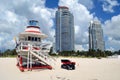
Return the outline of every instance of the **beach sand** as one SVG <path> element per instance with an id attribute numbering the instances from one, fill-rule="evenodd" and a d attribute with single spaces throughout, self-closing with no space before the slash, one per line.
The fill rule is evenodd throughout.
<path id="1" fill-rule="evenodd" d="M 114 59 L 104 58 L 100 59 L 94 58 L 67 58 L 69 59 L 75 62 L 76 62 L 76 69 L 74 70 L 69 70 L 61 69 L 61 64 L 60 60 L 65 58 L 56 58 L 57 61 L 55 63 L 54 68 L 53 70 L 43 69 L 29 71 L 21 72 L 20 71 L 16 66 L 16 62 L 17 62 L 16 58 L 0 58 L 0 80 L 120 80 L 120 59 Z"/>

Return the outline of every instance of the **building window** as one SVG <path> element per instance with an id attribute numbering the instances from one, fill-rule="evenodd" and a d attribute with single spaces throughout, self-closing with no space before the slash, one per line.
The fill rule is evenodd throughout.
<path id="1" fill-rule="evenodd" d="M 37 37 L 35 37 L 35 41 L 37 41 Z"/>
<path id="2" fill-rule="evenodd" d="M 34 37 L 32 37 L 32 41 L 34 41 Z"/>
<path id="3" fill-rule="evenodd" d="M 42 39 L 38 38 L 38 41 L 41 42 L 41 40 Z"/>
<path id="4" fill-rule="evenodd" d="M 28 41 L 32 40 L 31 39 L 30 35 L 29 37 L 28 35 Z"/>

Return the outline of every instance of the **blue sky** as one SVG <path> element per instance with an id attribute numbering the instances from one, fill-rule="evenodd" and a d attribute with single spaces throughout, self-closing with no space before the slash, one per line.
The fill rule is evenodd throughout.
<path id="1" fill-rule="evenodd" d="M 1 0 L 0 7 L 0 50 L 11 49 L 12 49 L 15 47 L 15 43 L 13 39 L 16 35 L 17 37 L 19 33 L 24 31 L 25 27 L 29 24 L 27 24 L 28 20 L 33 19 L 37 20 L 39 21 L 40 29 L 41 29 L 43 33 L 47 34 L 49 36 L 46 40 L 46 41 L 51 43 L 54 41 L 55 29 L 55 13 L 57 9 L 58 6 L 65 6 L 69 7 L 69 9 L 74 16 L 75 37 L 75 49 L 78 50 L 88 50 L 88 32 L 89 22 L 92 20 L 99 20 L 103 29 L 104 34 L 105 46 L 106 50 L 110 50 L 112 51 L 119 50 L 120 48 L 120 35 L 119 37 L 120 31 L 120 0 L 5 0 Z"/>
<path id="2" fill-rule="evenodd" d="M 96 14 L 94 15 L 101 19 L 102 23 L 103 22 L 107 20 L 112 18 L 110 17 L 114 17 L 112 16 L 116 15 L 120 14 L 120 6 L 116 6 L 112 7 L 112 8 L 114 12 L 110 12 L 108 8 L 108 11 L 104 11 L 102 7 L 102 6 L 104 2 L 101 1 L 103 0 L 96 0 L 92 1 L 94 2 L 94 8 L 91 10 L 89 11 Z M 120 3 L 120 1 L 118 0 L 118 3 Z M 108 0 L 106 0 L 106 1 L 107 1 Z M 114 1 L 115 0 L 113 0 L 113 1 Z M 109 4 L 108 5 L 109 7 Z"/>
<path id="3" fill-rule="evenodd" d="M 104 0 L 91 0 L 90 1 L 92 1 L 94 6 L 92 9 L 87 9 L 91 12 L 89 13 L 95 13 L 95 17 L 96 16 L 101 19 L 102 22 L 105 23 L 103 22 L 109 19 L 111 19 L 112 16 L 120 14 L 120 0 L 113 0 L 113 1 L 117 1 L 119 4 L 119 6 L 114 6 L 113 8 L 114 12 L 104 11 L 103 12 L 102 6 L 104 2 Z M 49 8 L 57 8 L 58 6 L 58 4 L 59 0 L 46 0 L 45 6 Z M 89 0 L 86 0 L 84 1 L 89 1 Z M 81 1 L 82 1 L 83 0 L 81 0 Z M 107 1 L 108 0 L 106 0 L 106 1 Z M 112 1 L 112 0 L 111 0 L 111 1 Z"/>
<path id="4" fill-rule="evenodd" d="M 46 0 L 45 5 L 46 7 L 51 8 L 57 8 L 58 6 L 58 4 L 59 0 Z"/>

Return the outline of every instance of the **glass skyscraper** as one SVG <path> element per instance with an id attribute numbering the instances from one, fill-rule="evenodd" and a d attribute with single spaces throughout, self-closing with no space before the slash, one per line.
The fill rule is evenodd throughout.
<path id="1" fill-rule="evenodd" d="M 104 46 L 103 33 L 102 26 L 101 28 L 101 23 L 98 21 L 92 21 L 90 22 L 89 31 L 89 49 L 97 50 L 98 49 L 102 51 L 104 51 L 105 47 Z"/>
<path id="2" fill-rule="evenodd" d="M 66 51 L 70 51 L 74 50 L 74 19 L 73 14 L 70 13 L 69 8 L 64 6 L 60 6 L 56 12 L 56 34 L 55 39 L 56 37 L 55 41 L 56 47 L 56 52 Z"/>

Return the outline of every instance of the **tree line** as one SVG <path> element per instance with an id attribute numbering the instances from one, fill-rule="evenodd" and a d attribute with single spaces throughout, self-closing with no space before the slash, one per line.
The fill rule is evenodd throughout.
<path id="1" fill-rule="evenodd" d="M 102 51 L 98 49 L 99 50 L 94 50 L 90 49 L 87 51 L 78 51 L 80 50 L 76 51 L 67 51 L 59 52 L 58 54 L 54 53 L 51 52 L 53 52 L 52 49 L 53 51 L 52 46 L 49 53 L 49 54 L 53 56 L 57 56 L 55 55 L 60 56 L 69 56 L 82 57 L 105 57 L 115 55 L 120 55 L 120 50 L 116 51 L 113 52 L 108 50 L 104 51 Z M 17 53 L 15 49 L 9 50 L 11 49 L 8 49 L 3 52 L 0 51 L 0 57 L 4 57 L 15 56 L 17 55 Z"/>
<path id="2" fill-rule="evenodd" d="M 75 52 L 76 51 L 64 51 L 57 53 L 59 54 L 52 53 L 52 48 L 49 53 L 50 55 L 57 56 L 69 56 L 82 57 L 96 57 L 100 58 L 101 57 L 105 57 L 115 55 L 120 55 L 120 50 L 116 51 L 113 52 L 108 50 L 104 51 L 102 51 L 98 49 L 99 50 L 94 50 L 90 49 L 87 51 L 79 51 L 79 50 Z"/>
<path id="3" fill-rule="evenodd" d="M 11 49 L 8 49 L 3 52 L 0 51 L 0 57 L 10 57 L 18 55 L 17 54 L 16 50 L 15 49 L 9 50 Z"/>

